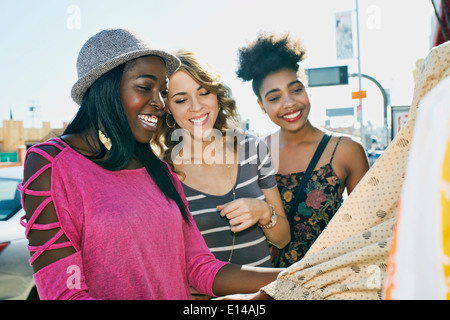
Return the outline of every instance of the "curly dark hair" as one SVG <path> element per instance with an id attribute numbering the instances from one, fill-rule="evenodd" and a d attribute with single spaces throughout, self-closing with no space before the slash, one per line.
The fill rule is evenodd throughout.
<path id="1" fill-rule="evenodd" d="M 257 97 L 261 100 L 259 91 L 263 80 L 267 75 L 284 68 L 292 69 L 296 72 L 300 72 L 299 76 L 306 80 L 306 76 L 303 69 L 299 66 L 299 62 L 303 60 L 306 56 L 306 50 L 301 40 L 293 38 L 289 33 L 278 34 L 267 32 L 261 32 L 256 40 L 247 44 L 247 46 L 241 47 L 238 51 L 239 66 L 236 72 L 238 77 L 245 81 L 252 81 L 253 90 Z"/>

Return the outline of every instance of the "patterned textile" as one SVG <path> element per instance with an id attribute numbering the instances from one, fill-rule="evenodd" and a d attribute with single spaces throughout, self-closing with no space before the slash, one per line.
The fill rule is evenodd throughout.
<path id="1" fill-rule="evenodd" d="M 390 246 L 411 143 L 418 105 L 423 96 L 450 73 L 450 42 L 438 47 L 433 48 L 422 64 L 417 79 L 409 115 L 409 119 L 382 155 L 369 170 L 339 210 L 302 260 L 299 261 L 281 273 L 277 280 L 261 289 L 275 299 L 382 299 L 386 273 L 387 259 Z"/>
<path id="2" fill-rule="evenodd" d="M 279 249 L 274 246 L 270 246 L 273 267 L 288 267 L 303 257 L 322 232 L 342 203 L 342 184 L 332 167 L 332 162 L 335 151 L 340 141 L 339 137 L 329 163 L 317 168 L 312 172 L 305 189 L 307 196 L 305 200 L 299 204 L 297 209 L 291 217 L 289 214 L 294 196 L 305 172 L 294 173 L 290 174 L 276 174 L 276 177 L 284 208 L 289 220 L 291 231 L 291 241 L 286 247 Z"/>

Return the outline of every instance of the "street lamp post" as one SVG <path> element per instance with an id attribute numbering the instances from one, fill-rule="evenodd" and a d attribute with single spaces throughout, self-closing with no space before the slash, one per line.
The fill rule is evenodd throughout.
<path id="1" fill-rule="evenodd" d="M 370 80 L 379 88 L 382 94 L 383 98 L 383 107 L 384 127 L 384 136 L 385 134 L 384 141 L 386 142 L 386 146 L 387 146 L 389 137 L 389 132 L 387 122 L 387 113 L 388 101 L 386 92 L 382 85 L 374 78 L 368 75 L 360 73 L 359 74 L 355 73 L 351 73 L 353 74 L 349 74 L 349 77 L 360 77 L 360 76 Z"/>
<path id="2" fill-rule="evenodd" d="M 359 4 L 358 0 L 355 0 L 356 19 L 357 37 L 357 46 L 358 56 L 357 60 L 358 64 L 358 73 L 355 75 L 358 77 L 359 83 L 359 91 L 363 90 L 362 89 L 361 76 L 362 78 L 361 67 L 361 59 L 360 42 L 360 38 L 359 17 Z M 360 132 L 361 141 L 364 147 L 366 145 L 365 132 L 364 124 L 363 119 L 362 98 L 359 99 L 361 111 L 360 118 L 361 123 Z"/>

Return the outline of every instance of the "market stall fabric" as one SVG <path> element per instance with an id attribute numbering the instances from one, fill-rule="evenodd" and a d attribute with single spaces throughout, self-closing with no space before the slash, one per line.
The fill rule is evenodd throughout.
<path id="1" fill-rule="evenodd" d="M 378 160 L 373 165 L 341 207 L 307 253 L 304 258 L 288 268 L 280 274 L 277 280 L 261 289 L 274 299 L 383 299 L 384 295 L 388 257 L 391 246 L 397 214 L 413 136 L 419 103 L 426 94 L 441 81 L 450 75 L 450 41 L 433 48 L 423 62 L 416 76 L 416 84 L 407 122 Z"/>

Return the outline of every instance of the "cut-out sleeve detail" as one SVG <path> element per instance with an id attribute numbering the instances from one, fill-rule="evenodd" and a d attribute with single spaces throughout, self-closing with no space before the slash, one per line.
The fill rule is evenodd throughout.
<path id="1" fill-rule="evenodd" d="M 53 162 L 56 157 L 64 148 L 58 139 L 57 143 L 49 141 L 41 144 L 28 150 L 26 160 L 28 160 L 31 153 L 40 155 L 25 163 L 24 180 L 18 188 L 22 196 L 22 205 L 26 211 L 26 215 L 22 217 L 20 222 L 25 228 L 25 234 L 29 241 L 28 250 L 33 253 L 29 261 L 36 269 L 41 269 L 34 266 L 35 261 L 40 258 L 44 251 L 72 247 L 75 253 L 74 247 L 65 235 L 64 231 L 58 218 L 57 210 L 53 202 L 53 198 L 51 188 L 47 190 L 44 186 L 51 185 L 51 173 Z M 60 256 L 48 261 L 42 261 L 39 266 L 43 267 L 61 258 L 67 256 L 67 251 Z M 37 232 L 31 236 L 29 235 L 34 232 Z"/>
<path id="2" fill-rule="evenodd" d="M 189 299 L 191 285 L 199 292 L 211 295 L 215 276 L 225 262 L 217 261 L 207 247 L 190 214 L 189 223 L 181 216 L 176 203 L 166 197 L 144 167 L 127 170 L 107 170 L 58 139 L 50 144 L 37 145 L 29 149 L 25 162 L 23 182 L 20 188 L 26 216 L 22 221 L 28 240 L 37 291 L 41 300 L 79 299 L 148 300 Z M 174 183 L 183 200 L 187 204 L 181 184 L 172 172 Z"/>

